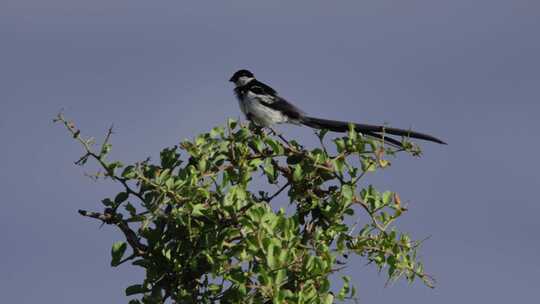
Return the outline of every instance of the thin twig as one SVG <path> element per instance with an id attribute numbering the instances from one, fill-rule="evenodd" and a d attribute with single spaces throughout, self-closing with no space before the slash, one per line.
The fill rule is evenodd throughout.
<path id="1" fill-rule="evenodd" d="M 108 166 L 103 160 L 104 155 L 100 152 L 99 156 L 93 152 L 90 146 L 90 140 L 84 140 L 80 135 L 81 131 L 77 129 L 74 123 L 66 121 L 64 117 L 62 111 L 56 116 L 58 117 L 52 121 L 57 122 L 62 122 L 75 139 L 81 143 L 85 151 L 85 155 L 79 159 L 76 163 L 81 163 L 85 162 L 88 157 L 94 158 L 106 171 L 106 175 L 112 179 L 121 183 L 125 188 L 127 193 L 132 194 L 139 198 L 142 201 L 144 201 L 143 197 L 140 194 L 129 187 L 126 180 L 115 175 L 110 172 Z M 102 145 L 106 145 L 110 137 L 113 132 L 112 125 L 107 134 L 106 139 Z"/>
<path id="2" fill-rule="evenodd" d="M 274 198 L 280 194 L 284 189 L 290 185 L 290 181 L 289 181 L 281 187 L 278 191 L 271 196 L 269 197 L 267 201 L 269 202 Z"/>

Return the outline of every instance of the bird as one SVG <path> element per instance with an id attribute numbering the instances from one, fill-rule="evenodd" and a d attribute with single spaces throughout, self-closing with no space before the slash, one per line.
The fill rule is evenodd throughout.
<path id="1" fill-rule="evenodd" d="M 356 131 L 366 136 L 376 138 L 397 146 L 402 147 L 401 141 L 387 136 L 390 135 L 399 136 L 428 141 L 440 144 L 445 144 L 447 143 L 433 136 L 415 131 L 388 127 L 380 125 L 365 124 L 319 118 L 310 116 L 296 106 L 279 95 L 275 89 L 268 85 L 256 79 L 253 73 L 246 69 L 240 69 L 233 74 L 229 81 L 235 84 L 234 92 L 238 100 L 241 111 L 246 117 L 250 121 L 261 127 L 271 128 L 274 124 L 290 123 L 288 124 L 303 125 L 312 128 L 322 130 L 324 129 L 336 132 L 347 132 L 351 123 Z"/>

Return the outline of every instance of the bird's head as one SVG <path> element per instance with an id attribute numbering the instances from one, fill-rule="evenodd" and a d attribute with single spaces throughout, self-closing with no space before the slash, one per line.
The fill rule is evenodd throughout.
<path id="1" fill-rule="evenodd" d="M 234 73 L 232 77 L 228 80 L 234 83 L 237 87 L 242 86 L 246 84 L 252 80 L 255 79 L 254 74 L 249 71 L 245 69 L 241 69 Z"/>

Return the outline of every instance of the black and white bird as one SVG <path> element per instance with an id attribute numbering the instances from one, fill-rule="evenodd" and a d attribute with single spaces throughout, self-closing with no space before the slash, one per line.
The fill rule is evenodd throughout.
<path id="1" fill-rule="evenodd" d="M 286 123 L 290 123 L 298 125 L 303 125 L 317 129 L 326 129 L 337 132 L 347 132 L 349 129 L 349 122 L 325 119 L 312 117 L 307 115 L 301 110 L 283 98 L 271 87 L 259 81 L 255 78 L 254 74 L 247 70 L 243 69 L 234 73 L 230 79 L 235 85 L 234 91 L 238 99 L 241 110 L 245 115 L 247 119 L 262 127 L 270 127 L 275 124 Z M 391 135 L 407 137 L 429 141 L 441 144 L 447 144 L 443 141 L 430 135 L 408 130 L 365 124 L 353 123 L 356 131 L 368 136 L 381 139 L 391 144 L 401 146 L 401 142 L 386 135 Z"/>

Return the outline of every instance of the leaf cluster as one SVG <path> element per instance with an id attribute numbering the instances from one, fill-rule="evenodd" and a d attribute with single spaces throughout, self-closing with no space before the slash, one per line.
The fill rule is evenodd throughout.
<path id="1" fill-rule="evenodd" d="M 389 281 L 404 277 L 410 281 L 419 278 L 431 287 L 432 281 L 417 258 L 417 248 L 421 244 L 395 228 L 393 223 L 407 211 L 396 192 L 379 192 L 371 185 L 365 185 L 363 178 L 367 173 L 390 167 L 389 158 L 400 152 L 419 154 L 417 147 L 404 141 L 403 148 L 393 149 L 378 141 L 366 138 L 352 129 L 345 135 L 331 140 L 331 152 L 326 146 L 325 131 L 318 132 L 320 147 L 308 150 L 296 142 L 273 136 L 254 126 L 240 124 L 230 119 L 224 127 L 217 127 L 192 139 L 163 150 L 157 163 L 146 160 L 129 165 L 106 160 L 111 148 L 109 141 L 111 128 L 98 152 L 93 152 L 93 141 L 82 138 L 78 129 L 60 114 L 57 118 L 83 146 L 85 153 L 77 163 L 82 165 L 90 158 L 95 159 L 104 171 L 101 175 L 120 183 L 123 189 L 111 198 L 104 198 L 102 212 L 78 211 L 83 215 L 118 227 L 126 238 L 112 245 L 112 267 L 128 262 L 145 269 L 146 279 L 126 288 L 126 296 L 139 295 L 129 303 L 164 303 L 168 298 L 177 303 L 330 303 L 355 297 L 355 289 L 347 276 L 343 276 L 343 284 L 339 290 L 330 282 L 330 276 L 345 268 L 352 254 L 361 256 L 381 270 L 386 268 Z M 276 191 L 253 190 L 254 181 L 265 181 Z M 276 206 L 285 206 L 283 199 L 288 201 L 287 211 Z"/>

